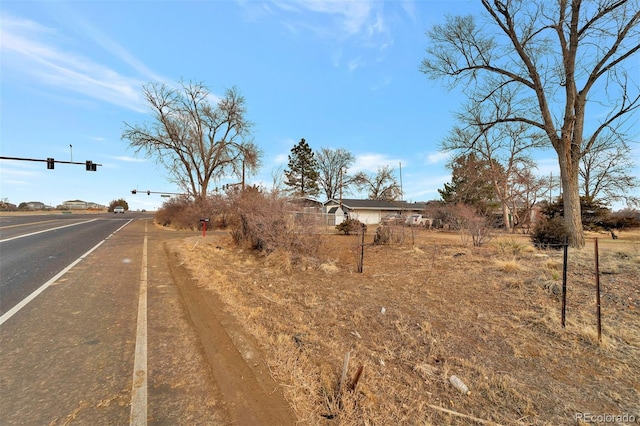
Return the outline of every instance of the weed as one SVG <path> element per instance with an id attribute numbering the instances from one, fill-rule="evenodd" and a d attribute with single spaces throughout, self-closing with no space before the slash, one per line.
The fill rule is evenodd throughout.
<path id="1" fill-rule="evenodd" d="M 561 328 L 559 295 L 554 294 L 562 275 L 562 253 L 550 252 L 541 257 L 528 249 L 527 236 L 480 247 L 464 248 L 455 233 L 418 231 L 411 248 L 399 245 L 366 246 L 364 273 L 350 275 L 349 270 L 354 267 L 353 240 L 340 235 L 319 237 L 332 260 L 309 264 L 309 268 L 283 268 L 283 260 L 239 250 L 214 251 L 216 245 L 227 246 L 227 242 L 195 245 L 193 241 L 183 243 L 184 260 L 197 278 L 219 294 L 232 313 L 242 319 L 247 331 L 262 343 L 263 356 L 275 380 L 283 387 L 302 424 L 326 424 L 328 414 L 335 425 L 414 424 L 461 425 L 469 422 L 431 407 L 437 406 L 498 424 L 570 424 L 575 410 L 595 412 L 631 411 L 637 404 L 638 397 L 635 371 L 640 371 L 640 321 L 637 304 L 637 286 L 630 285 L 640 274 L 640 266 L 617 252 L 634 252 L 615 248 L 603 250 L 602 261 L 606 271 L 610 262 L 618 269 L 615 277 L 603 276 L 603 339 L 598 341 L 595 326 L 592 248 L 570 251 L 568 274 L 569 287 L 566 328 Z M 364 373 L 354 392 L 338 393 L 343 356 L 349 350 L 352 355 L 347 377 L 351 381 L 361 365 Z M 461 394 L 447 382 L 451 373 L 460 376 L 472 392 L 470 397 Z M 623 235 L 614 244 L 628 244 Z"/>

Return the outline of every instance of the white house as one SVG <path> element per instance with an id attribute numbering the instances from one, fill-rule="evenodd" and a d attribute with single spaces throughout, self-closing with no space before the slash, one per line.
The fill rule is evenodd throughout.
<path id="1" fill-rule="evenodd" d="M 343 199 L 342 200 L 330 199 L 324 203 L 324 212 L 327 213 L 340 211 L 342 215 L 336 214 L 336 224 L 341 223 L 345 218 L 355 219 L 366 224 L 379 224 L 385 216 L 392 214 L 399 214 L 403 216 L 407 216 L 416 213 L 422 213 L 426 206 L 426 203 L 410 203 L 403 201 L 392 201 L 361 199 Z M 343 220 L 339 220 L 341 216 L 345 216 Z"/>

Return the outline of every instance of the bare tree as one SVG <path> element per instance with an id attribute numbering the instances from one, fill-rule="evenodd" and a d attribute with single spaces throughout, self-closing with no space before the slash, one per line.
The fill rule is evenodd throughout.
<path id="1" fill-rule="evenodd" d="M 241 96 L 236 88 L 226 90 L 224 97 L 212 106 L 210 102 L 212 96 L 208 88 L 201 83 L 181 83 L 181 87 L 177 89 L 172 88 L 163 83 L 153 82 L 143 86 L 143 94 L 153 116 L 153 122 L 137 125 L 126 124 L 121 138 L 129 140 L 136 153 L 143 153 L 149 157 L 153 157 L 168 170 L 170 179 L 188 193 L 198 199 L 206 199 L 210 182 L 229 176 L 236 176 L 244 180 L 245 173 L 253 174 L 259 166 L 261 153 L 251 139 L 251 124 L 246 117 L 245 98 Z"/>
<path id="2" fill-rule="evenodd" d="M 348 168 L 354 163 L 355 159 L 353 155 L 347 150 L 342 148 L 336 149 L 323 148 L 316 154 L 316 160 L 318 165 L 319 179 L 318 181 L 327 199 L 335 199 L 339 194 L 341 190 L 347 190 L 353 182 L 353 178 L 347 175 Z"/>
<path id="3" fill-rule="evenodd" d="M 363 172 L 359 172 L 354 178 L 354 182 L 359 189 L 368 191 L 368 199 L 379 200 L 394 201 L 401 198 L 401 189 L 394 175 L 394 170 L 389 166 L 378 168 L 376 175 L 368 175 Z"/>
<path id="4" fill-rule="evenodd" d="M 270 192 L 274 198 L 280 198 L 282 194 L 286 192 L 284 180 L 285 175 L 284 174 L 284 167 L 285 166 L 281 165 L 276 168 L 272 170 L 271 174 L 272 184 L 272 188 Z"/>
<path id="5" fill-rule="evenodd" d="M 548 179 L 535 176 L 530 168 L 523 168 L 516 171 L 512 176 L 508 186 L 509 193 L 507 198 L 509 201 L 509 209 L 512 215 L 513 229 L 522 229 L 528 232 L 533 222 L 532 217 L 534 208 L 540 197 L 544 196 L 548 190 Z"/>
<path id="6" fill-rule="evenodd" d="M 431 78 L 447 78 L 453 87 L 464 83 L 471 103 L 483 106 L 482 124 L 484 128 L 509 122 L 521 122 L 540 130 L 557 153 L 562 181 L 565 224 L 573 247 L 582 247 L 585 243 L 580 211 L 579 164 L 584 154 L 590 150 L 598 138 L 609 133 L 621 135 L 630 128 L 627 119 L 640 105 L 638 85 L 625 67 L 627 61 L 640 50 L 640 0 L 527 0 L 481 0 L 488 19 L 478 26 L 474 17 L 449 17 L 445 25 L 436 25 L 427 33 L 431 43 L 427 50 L 427 58 L 423 60 L 421 70 Z M 599 109 L 585 129 L 587 107 L 597 103 Z M 505 105 L 499 101 L 506 98 L 513 100 Z"/>
<path id="7" fill-rule="evenodd" d="M 544 141 L 542 137 L 531 132 L 529 126 L 523 123 L 506 123 L 500 126 L 491 126 L 485 129 L 482 125 L 481 115 L 479 111 L 470 110 L 465 113 L 459 115 L 459 120 L 466 123 L 466 127 L 454 127 L 447 138 L 442 142 L 442 149 L 449 151 L 454 151 L 465 154 L 472 153 L 478 158 L 486 161 L 489 169 L 489 176 L 495 190 L 494 194 L 498 199 L 502 208 L 503 224 L 508 231 L 512 231 L 513 219 L 513 206 L 517 203 L 513 196 L 517 195 L 512 186 L 524 171 L 536 166 L 530 155 L 530 151 L 534 148 L 539 148 L 543 146 Z"/>
<path id="8" fill-rule="evenodd" d="M 628 206 L 640 206 L 640 195 L 634 192 L 640 189 L 640 180 L 631 174 L 633 166 L 631 151 L 627 144 L 605 139 L 598 139 L 591 148 L 581 159 L 580 168 L 581 185 L 583 195 L 591 200 L 597 200 L 609 206 L 612 202 L 625 201 Z"/>

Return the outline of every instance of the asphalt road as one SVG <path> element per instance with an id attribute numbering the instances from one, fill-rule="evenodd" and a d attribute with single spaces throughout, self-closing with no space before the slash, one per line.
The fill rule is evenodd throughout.
<path id="1" fill-rule="evenodd" d="M 58 215 L 18 216 L 0 217 L 0 317 L 63 270 L 121 227 L 133 220 L 132 216 L 127 217 L 111 215 Z"/>
<path id="2" fill-rule="evenodd" d="M 187 236 L 200 236 L 199 232 L 166 231 L 155 226 L 149 216 L 126 214 L 63 218 L 14 218 L 11 223 L 0 217 L 0 233 L 2 298 L 11 290 L 11 301 L 3 301 L 6 312 L 0 316 L 0 425 L 170 425 L 295 424 L 294 417 L 263 364 L 253 359 L 249 363 L 233 345 L 224 327 L 236 320 L 225 313 L 213 293 L 200 290 L 168 247 L 179 244 Z"/>
<path id="3" fill-rule="evenodd" d="M 0 324 L 0 425 L 61 425 L 230 424 L 220 394 L 211 375 L 210 365 L 204 359 L 198 337 L 192 327 L 173 281 L 164 250 L 164 241 L 198 233 L 166 232 L 158 229 L 142 215 L 125 214 L 124 216 L 104 215 L 58 219 L 37 217 L 25 222 L 20 219 L 0 227 L 2 255 L 2 284 L 11 283 L 14 306 L 12 316 L 3 315 Z M 52 282 L 26 304 L 18 300 L 30 291 L 20 287 L 41 288 L 45 279 Z M 77 225 L 19 238 L 11 238 L 71 224 Z M 5 275 L 5 266 L 12 272 Z"/>

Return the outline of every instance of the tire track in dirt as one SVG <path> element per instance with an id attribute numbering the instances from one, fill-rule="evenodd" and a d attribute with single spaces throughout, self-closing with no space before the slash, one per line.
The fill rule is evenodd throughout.
<path id="1" fill-rule="evenodd" d="M 172 252 L 165 242 L 165 250 L 173 280 L 178 289 L 195 330 L 199 337 L 217 387 L 223 396 L 223 403 L 233 424 L 248 425 L 262 424 L 269 425 L 291 425 L 296 423 L 296 417 L 277 384 L 271 377 L 260 357 L 254 356 L 248 361 L 243 357 L 231 336 L 242 336 L 243 344 L 252 345 L 251 352 L 255 354 L 259 353 L 258 346 L 250 343 L 251 339 L 243 333 L 242 328 L 230 315 L 225 314 L 222 303 L 215 293 L 198 287 L 188 272 L 180 263 L 176 253 Z"/>

